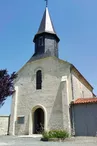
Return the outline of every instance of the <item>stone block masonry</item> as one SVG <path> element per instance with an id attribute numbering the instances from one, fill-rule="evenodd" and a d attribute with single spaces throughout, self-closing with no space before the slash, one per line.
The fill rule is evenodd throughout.
<path id="1" fill-rule="evenodd" d="M 9 116 L 0 116 L 0 135 L 8 135 L 9 131 Z"/>

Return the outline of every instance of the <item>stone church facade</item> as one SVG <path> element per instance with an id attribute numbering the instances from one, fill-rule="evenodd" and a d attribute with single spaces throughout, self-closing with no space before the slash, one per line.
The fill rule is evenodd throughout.
<path id="1" fill-rule="evenodd" d="M 12 98 L 12 102 L 10 122 L 9 133 L 11 135 L 26 135 L 39 134 L 43 130 L 62 129 L 67 130 L 71 135 L 73 126 L 71 120 L 72 122 L 72 118 L 70 114 L 70 106 L 72 102 L 73 101 L 74 101 L 78 98 L 93 98 L 94 96 L 93 92 L 93 88 L 90 84 L 76 68 L 70 63 L 66 61 L 59 59 L 58 54 L 58 44 L 60 40 L 56 33 L 49 14 L 48 8 L 46 7 L 40 26 L 38 31 L 33 40 L 35 44 L 35 50 L 34 54 L 30 59 L 18 72 L 18 76 L 16 80 L 14 82 L 16 92 L 14 94 Z"/>

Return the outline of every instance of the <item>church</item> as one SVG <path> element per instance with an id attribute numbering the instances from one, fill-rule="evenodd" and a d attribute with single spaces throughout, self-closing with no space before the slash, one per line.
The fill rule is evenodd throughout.
<path id="1" fill-rule="evenodd" d="M 97 117 L 95 110 L 97 111 L 97 99 L 93 92 L 93 88 L 89 82 L 85 78 L 77 69 L 74 65 L 70 63 L 59 58 L 59 52 L 58 43 L 61 41 L 56 32 L 52 21 L 49 12 L 48 7 L 46 6 L 40 26 L 37 33 L 35 35 L 33 40 L 35 47 L 34 53 L 25 65 L 17 72 L 18 76 L 15 80 L 14 84 L 16 92 L 14 94 L 12 98 L 12 103 L 10 120 L 9 131 L 9 135 L 27 135 L 40 134 L 43 130 L 47 131 L 57 129 L 67 130 L 70 135 L 89 135 L 89 128 L 87 134 L 87 125 L 85 130 L 83 118 L 88 114 L 85 112 L 87 106 L 93 114 L 91 114 L 93 120 L 89 122 L 88 117 L 86 123 L 91 125 L 93 130 L 90 135 L 96 135 L 97 129 L 97 120 L 95 126 L 93 122 Z M 90 119 L 92 118 L 88 116 Z"/>

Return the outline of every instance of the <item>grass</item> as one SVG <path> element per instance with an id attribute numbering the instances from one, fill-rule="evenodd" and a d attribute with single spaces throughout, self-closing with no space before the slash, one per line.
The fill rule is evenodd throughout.
<path id="1" fill-rule="evenodd" d="M 50 130 L 52 131 L 44 132 L 42 133 L 43 139 L 46 139 L 47 140 L 55 138 L 62 139 L 68 138 L 69 136 L 68 132 L 65 130 Z"/>

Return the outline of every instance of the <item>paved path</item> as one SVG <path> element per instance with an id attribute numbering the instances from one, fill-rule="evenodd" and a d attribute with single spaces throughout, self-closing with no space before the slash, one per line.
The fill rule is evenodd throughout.
<path id="1" fill-rule="evenodd" d="M 26 137 L 25 138 L 21 137 L 18 137 L 14 136 L 16 137 L 8 136 L 0 136 L 0 146 L 97 146 L 97 137 L 81 137 L 73 138 L 69 141 L 63 142 L 42 142 L 41 143 L 40 138 L 36 138 Z"/>

